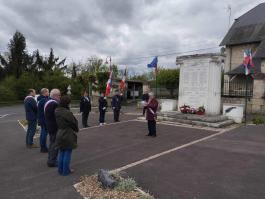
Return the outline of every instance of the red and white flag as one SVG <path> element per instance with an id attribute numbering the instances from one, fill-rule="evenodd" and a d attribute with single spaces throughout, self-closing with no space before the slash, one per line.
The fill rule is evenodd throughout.
<path id="1" fill-rule="evenodd" d="M 119 87 L 122 92 L 125 88 L 126 86 L 126 80 L 127 68 L 126 68 L 123 75 L 122 80 L 121 79 Z"/>
<path id="2" fill-rule="evenodd" d="M 108 79 L 106 87 L 105 96 L 108 96 L 110 94 L 112 87 L 112 71 L 110 71 L 109 79 Z"/>
<path id="3" fill-rule="evenodd" d="M 252 61 L 252 53 L 251 49 L 248 49 L 244 50 L 244 62 L 243 62 L 245 69 L 245 75 L 249 75 L 250 73 L 251 68 L 255 66 L 254 65 Z"/>

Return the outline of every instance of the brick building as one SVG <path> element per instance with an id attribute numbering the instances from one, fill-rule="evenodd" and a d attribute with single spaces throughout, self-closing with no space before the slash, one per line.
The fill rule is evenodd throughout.
<path id="1" fill-rule="evenodd" d="M 262 3 L 241 16 L 235 20 L 232 26 L 222 41 L 220 46 L 225 46 L 226 50 L 226 55 L 224 75 L 223 102 L 234 103 L 244 103 L 244 98 L 246 90 L 245 81 L 246 83 L 246 77 L 244 73 L 243 58 L 244 49 L 252 49 L 253 61 L 255 66 L 251 71 L 252 75 L 248 79 L 248 85 L 247 92 L 249 99 L 248 112 L 256 113 L 257 112 L 265 112 L 265 102 L 264 98 L 265 90 L 265 3 Z"/>

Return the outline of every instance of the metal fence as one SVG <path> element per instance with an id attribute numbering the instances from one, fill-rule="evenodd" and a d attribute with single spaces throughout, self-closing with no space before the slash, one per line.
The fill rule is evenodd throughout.
<path id="1" fill-rule="evenodd" d="M 246 93 L 246 85 L 244 81 L 232 81 L 226 80 L 223 82 L 222 89 L 222 96 L 233 97 L 245 97 Z M 247 90 L 247 95 L 248 97 L 252 97 L 253 95 L 253 81 L 249 81 L 248 83 Z"/>

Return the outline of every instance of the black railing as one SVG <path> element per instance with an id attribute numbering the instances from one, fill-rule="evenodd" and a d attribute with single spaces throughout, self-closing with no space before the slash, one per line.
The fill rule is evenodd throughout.
<path id="1" fill-rule="evenodd" d="M 235 81 L 235 82 L 227 80 L 226 79 L 223 83 L 222 88 L 222 96 L 235 97 L 245 97 L 246 93 L 246 85 L 244 81 L 238 81 L 240 82 Z M 248 97 L 252 97 L 253 95 L 253 81 L 249 81 L 247 87 L 247 95 Z"/>

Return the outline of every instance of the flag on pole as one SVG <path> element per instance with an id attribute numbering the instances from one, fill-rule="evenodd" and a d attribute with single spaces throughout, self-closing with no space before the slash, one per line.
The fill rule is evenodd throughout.
<path id="1" fill-rule="evenodd" d="M 110 71 L 109 79 L 108 79 L 106 87 L 105 96 L 108 96 L 110 94 L 112 87 L 112 71 Z"/>
<path id="2" fill-rule="evenodd" d="M 125 89 L 126 83 L 125 85 L 126 80 L 127 68 L 126 66 L 126 68 L 123 75 L 121 82 L 120 80 L 120 85 L 119 86 L 121 91 L 123 91 Z"/>
<path id="3" fill-rule="evenodd" d="M 155 57 L 150 64 L 147 65 L 148 68 L 157 68 L 158 61 L 158 57 Z"/>
<path id="4" fill-rule="evenodd" d="M 249 75 L 250 73 L 251 66 L 252 67 L 254 67 L 254 65 L 252 61 L 252 53 L 251 49 L 247 49 L 245 50 L 244 51 L 244 62 L 243 62 L 245 69 L 245 75 Z"/>

